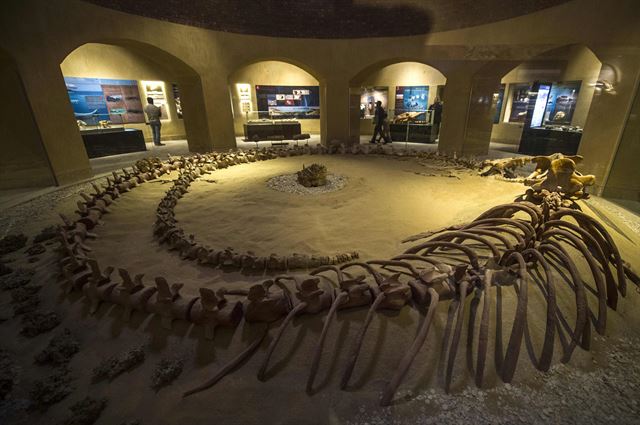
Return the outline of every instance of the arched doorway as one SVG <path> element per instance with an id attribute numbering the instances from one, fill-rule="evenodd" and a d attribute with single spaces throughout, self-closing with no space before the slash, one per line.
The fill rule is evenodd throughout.
<path id="1" fill-rule="evenodd" d="M 372 139 L 375 127 L 373 122 L 375 103 L 380 100 L 388 115 L 390 138 L 395 142 L 437 144 L 442 105 L 431 106 L 437 101 L 443 100 L 446 77 L 437 69 L 424 63 L 412 61 L 387 61 L 366 67 L 350 81 L 350 137 L 353 143 L 367 143 Z"/>
<path id="2" fill-rule="evenodd" d="M 168 146 L 157 154 L 198 152 L 211 150 L 211 143 L 203 98 L 201 81 L 197 72 L 181 60 L 157 47 L 129 40 L 110 40 L 106 42 L 83 44 L 68 54 L 60 64 L 76 122 L 89 157 L 93 158 L 133 152 L 145 152 L 152 155 L 156 148 L 152 143 L 152 132 L 144 112 L 147 97 L 152 97 L 156 105 L 161 107 L 162 142 Z M 95 162 L 92 166 L 96 170 Z"/>
<path id="3" fill-rule="evenodd" d="M 233 114 L 234 130 L 238 147 L 257 147 L 281 144 L 302 143 L 316 144 L 321 142 L 321 117 L 321 84 L 317 76 L 307 67 L 282 60 L 261 60 L 252 62 L 237 69 L 228 78 Z"/>
<path id="4" fill-rule="evenodd" d="M 591 50 L 584 46 L 570 45 L 548 51 L 522 63 L 512 69 L 503 76 L 499 92 L 495 93 L 496 108 L 491 135 L 491 148 L 508 152 L 537 155 L 541 155 L 558 152 L 569 154 L 577 153 L 602 64 Z"/>
<path id="5" fill-rule="evenodd" d="M 3 152 L 0 156 L 0 189 L 13 189 L 25 187 L 42 187 L 52 185 L 56 183 L 31 108 L 17 66 L 8 53 L 0 49 L 0 83 L 4 99 L 2 103 L 4 110 L 2 114 L 5 121 L 3 125 Z"/>

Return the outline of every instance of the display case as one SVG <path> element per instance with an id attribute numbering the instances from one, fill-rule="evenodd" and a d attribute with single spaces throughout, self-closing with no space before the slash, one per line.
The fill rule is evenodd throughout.
<path id="1" fill-rule="evenodd" d="M 433 111 L 426 109 L 426 97 L 425 102 L 418 108 L 411 110 L 407 107 L 400 109 L 390 110 L 388 115 L 394 117 L 392 122 L 389 125 L 389 132 L 392 141 L 397 142 L 430 143 L 435 143 L 432 136 L 432 131 Z M 428 90 L 422 92 L 421 95 L 428 96 Z"/>
<path id="2" fill-rule="evenodd" d="M 389 127 L 391 140 L 395 142 L 434 143 L 435 143 L 431 136 L 431 124 L 396 123 L 392 123 Z"/>
<path id="3" fill-rule="evenodd" d="M 577 154 L 582 135 L 582 130 L 576 127 L 566 126 L 559 126 L 545 125 L 547 126 L 526 128 L 523 132 L 520 145 L 518 152 L 522 154 L 531 155 L 548 155 L 559 152 L 568 155 L 573 155 Z"/>
<path id="4" fill-rule="evenodd" d="M 244 124 L 244 140 L 254 142 L 268 140 L 292 140 L 295 135 L 301 134 L 301 123 L 295 120 L 259 120 L 257 121 L 250 121 Z"/>
<path id="5" fill-rule="evenodd" d="M 143 132 L 137 129 L 120 127 L 109 127 L 107 128 L 97 128 L 81 130 L 81 134 L 87 154 L 89 158 L 95 158 L 126 153 L 142 151 L 147 151 Z"/>
<path id="6" fill-rule="evenodd" d="M 520 142 L 518 152 L 527 155 L 549 155 L 555 153 L 561 153 L 567 155 L 575 155 L 578 150 L 582 135 L 582 128 L 565 124 L 556 124 L 544 119 L 549 116 L 549 106 L 557 102 L 556 98 L 564 95 L 555 93 L 552 88 L 552 83 L 546 82 L 534 82 L 532 89 L 529 93 L 527 115 Z"/>

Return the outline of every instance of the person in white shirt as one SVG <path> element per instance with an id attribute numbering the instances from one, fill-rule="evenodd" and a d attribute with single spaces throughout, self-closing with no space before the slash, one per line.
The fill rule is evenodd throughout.
<path id="1" fill-rule="evenodd" d="M 148 105 L 145 106 L 144 111 L 146 113 L 148 120 L 148 124 L 150 125 L 152 132 L 154 145 L 159 146 L 165 145 L 161 141 L 161 123 L 160 119 L 162 114 L 161 108 L 155 105 L 153 98 L 149 97 L 147 99 Z"/>

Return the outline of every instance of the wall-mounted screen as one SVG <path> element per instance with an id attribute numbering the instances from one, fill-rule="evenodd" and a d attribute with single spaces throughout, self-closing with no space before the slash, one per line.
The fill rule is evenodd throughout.
<path id="1" fill-rule="evenodd" d="M 388 103 L 388 87 L 383 87 L 377 86 L 375 87 L 363 87 L 361 92 L 360 107 L 360 118 L 373 118 L 375 114 L 376 101 L 381 101 L 383 109 L 387 109 Z"/>
<path id="2" fill-rule="evenodd" d="M 125 80 L 75 77 L 64 77 L 68 93 L 76 119 L 82 121 L 88 125 L 97 125 L 102 120 L 108 120 L 115 124 L 128 123 L 141 123 L 145 122 L 137 80 Z"/>
<path id="3" fill-rule="evenodd" d="M 511 107 L 508 122 L 520 122 L 524 123 L 526 121 L 527 109 L 529 98 L 530 83 L 524 84 L 514 84 L 510 86 L 511 100 Z"/>
<path id="4" fill-rule="evenodd" d="M 570 124 L 574 113 L 581 85 L 581 81 L 564 82 L 554 83 L 550 91 L 545 119 L 550 123 L 557 124 Z"/>
<path id="5" fill-rule="evenodd" d="M 427 86 L 396 86 L 395 101 L 395 116 L 408 112 L 422 112 L 426 111 L 428 107 L 429 87 Z M 424 119 L 424 115 L 417 117 L 417 119 Z"/>
<path id="6" fill-rule="evenodd" d="M 267 118 L 280 119 L 284 118 L 307 119 L 320 119 L 320 101 L 319 86 L 283 86 L 255 85 L 259 118 Z"/>

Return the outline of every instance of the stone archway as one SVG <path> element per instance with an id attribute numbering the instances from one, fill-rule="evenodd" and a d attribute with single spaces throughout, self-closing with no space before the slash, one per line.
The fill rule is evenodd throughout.
<path id="1" fill-rule="evenodd" d="M 156 46 L 128 39 L 120 40 L 109 39 L 81 45 L 67 54 L 61 64 L 61 68 L 65 76 L 71 73 L 85 75 L 73 75 L 79 77 L 103 77 L 133 80 L 154 80 L 163 82 L 169 115 L 167 122 L 163 123 L 163 127 L 168 127 L 165 131 L 170 138 L 186 138 L 190 152 L 206 152 L 213 148 L 203 91 L 202 82 L 199 75 L 193 68 L 177 57 Z M 177 113 L 173 90 L 174 85 L 178 86 L 182 113 L 180 117 Z M 112 59 L 100 60 L 99 49 L 108 50 L 112 53 L 108 57 Z M 149 132 L 142 123 L 136 126 L 148 133 Z M 144 92 L 139 94 L 144 98 Z M 116 63 L 115 59 L 123 63 Z"/>
<path id="2" fill-rule="evenodd" d="M 238 66 L 228 76 L 229 90 L 233 112 L 234 133 L 239 144 L 246 140 L 253 140 L 246 133 L 247 127 L 259 120 L 295 119 L 292 125 L 297 129 L 284 132 L 285 140 L 290 140 L 291 132 L 299 134 L 309 134 L 314 143 L 323 140 L 323 129 L 326 118 L 324 107 L 324 91 L 326 84 L 316 71 L 305 64 L 286 58 L 275 57 L 255 59 Z M 301 94 L 292 93 L 297 87 L 301 88 Z M 258 137 L 257 133 L 253 135 L 254 139 Z M 283 93 L 277 94 L 277 89 Z"/>
<path id="3" fill-rule="evenodd" d="M 423 61 L 400 58 L 382 60 L 368 65 L 351 78 L 350 83 L 349 134 L 351 143 L 359 143 L 365 139 L 370 138 L 373 128 L 370 124 L 370 118 L 366 111 L 366 105 L 362 103 L 363 86 L 371 88 L 372 95 L 368 97 L 374 98 L 379 91 L 379 97 L 384 98 L 384 88 L 386 88 L 387 105 L 382 104 L 387 110 L 389 120 L 400 119 L 408 113 L 414 115 L 422 109 L 426 111 L 436 98 L 441 98 L 447 80 L 446 76 L 434 66 Z M 409 131 L 412 126 L 409 121 L 430 123 L 430 114 L 426 113 L 409 118 L 406 124 L 407 130 L 402 140 L 430 142 L 431 138 L 430 130 L 425 134 Z M 404 90 L 413 87 L 426 87 L 419 95 L 419 101 L 413 106 L 407 106 L 404 100 Z M 398 142 L 402 132 L 398 131 L 394 140 Z M 365 111 L 363 115 L 362 105 L 365 105 Z M 382 88 L 376 91 L 375 87 Z"/>

